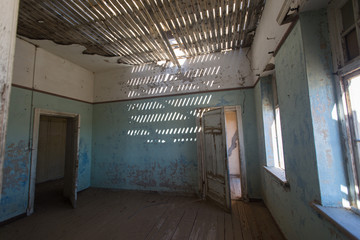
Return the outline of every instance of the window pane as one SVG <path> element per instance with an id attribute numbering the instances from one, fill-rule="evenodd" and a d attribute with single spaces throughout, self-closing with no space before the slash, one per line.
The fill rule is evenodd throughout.
<path id="1" fill-rule="evenodd" d="M 359 139 L 360 137 L 360 111 L 360 75 L 350 79 L 349 82 L 349 94 L 351 105 L 353 117 L 355 134 L 356 135 L 355 138 Z"/>
<path id="2" fill-rule="evenodd" d="M 359 56 L 359 49 L 357 39 L 356 29 L 354 28 L 353 30 L 346 35 L 345 36 L 346 51 L 348 59 L 346 60 L 350 60 L 353 59 L 358 56 Z"/>
<path id="3" fill-rule="evenodd" d="M 280 118 L 280 110 L 278 106 L 275 110 L 276 128 L 277 141 L 278 159 L 278 166 L 282 169 L 284 169 L 284 160 L 283 151 L 282 136 Z"/>
<path id="4" fill-rule="evenodd" d="M 349 99 L 351 107 L 351 111 L 352 117 L 352 124 L 353 132 L 351 137 L 353 142 L 354 151 L 353 151 L 356 169 L 357 169 L 357 173 L 358 181 L 360 181 L 360 174 L 359 176 L 360 170 L 360 93 L 360 75 L 356 75 L 356 76 L 348 80 L 348 86 Z M 360 202 L 358 198 L 357 202 L 357 206 L 360 210 Z M 356 176 L 356 171 L 354 172 L 355 176 Z"/>
<path id="5" fill-rule="evenodd" d="M 278 144 L 276 124 L 276 120 L 274 118 L 273 121 L 271 125 L 271 130 L 272 144 L 274 159 L 274 167 L 280 168 L 279 167 L 279 158 L 278 154 L 279 152 L 278 148 Z"/>
<path id="6" fill-rule="evenodd" d="M 354 14 L 353 9 L 352 0 L 349 0 L 341 9 L 342 18 L 343 28 L 344 32 L 346 30 L 354 24 Z"/>
<path id="7" fill-rule="evenodd" d="M 275 117 L 273 123 L 271 127 L 272 138 L 272 142 L 274 158 L 274 167 L 284 169 L 284 159 L 283 152 L 282 135 L 281 130 L 280 115 L 280 111 L 279 107 L 275 107 Z"/>

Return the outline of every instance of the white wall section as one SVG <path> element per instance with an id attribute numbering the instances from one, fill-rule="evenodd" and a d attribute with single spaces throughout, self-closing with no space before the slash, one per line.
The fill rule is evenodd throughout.
<path id="1" fill-rule="evenodd" d="M 260 22 L 257 28 L 253 43 L 252 44 L 250 53 L 249 51 L 249 56 L 251 60 L 251 67 L 254 72 L 254 76 L 257 74 L 261 74 L 273 55 L 269 52 L 275 51 L 283 36 L 287 30 L 290 24 L 285 24 L 280 26 L 277 22 L 276 19 L 283 4 L 284 0 L 267 0 L 263 12 Z M 258 77 L 254 77 L 254 84 L 255 83 Z"/>
<path id="2" fill-rule="evenodd" d="M 26 41 L 40 47 L 41 48 L 60 57 L 68 60 L 92 72 L 107 71 L 111 69 L 118 68 L 120 64 L 116 63 L 119 58 L 118 56 L 114 57 L 110 57 L 102 56 L 94 54 L 93 55 L 87 54 L 82 54 L 86 49 L 85 47 L 77 44 L 65 45 L 61 45 L 54 42 L 50 40 L 38 40 L 21 37 Z"/>
<path id="3" fill-rule="evenodd" d="M 93 73 L 68 61 L 39 48 L 37 51 L 35 69 L 35 75 L 34 88 L 36 89 L 54 93 L 73 98 L 92 102 L 93 84 Z"/>
<path id="4" fill-rule="evenodd" d="M 13 79 L 14 77 L 13 83 L 17 85 L 63 96 L 88 102 L 93 102 L 94 73 L 91 72 L 69 61 L 50 53 L 43 49 L 37 48 L 33 45 L 17 38 L 16 45 L 14 66 Z"/>
<path id="5" fill-rule="evenodd" d="M 94 97 L 94 102 L 110 101 L 137 98 L 143 98 L 153 96 L 168 95 L 226 89 L 232 89 L 242 87 L 253 87 L 253 74 L 250 68 L 250 63 L 246 55 L 248 49 L 225 52 L 203 55 L 191 58 L 185 60 L 180 68 L 168 66 L 161 66 L 154 64 L 126 67 L 120 67 L 114 70 L 97 73 L 95 74 Z"/>
<path id="6" fill-rule="evenodd" d="M 17 38 L 16 40 L 15 55 L 14 65 L 13 78 L 13 84 L 15 84 L 26 87 L 31 88 L 33 84 L 34 64 L 36 47 L 35 46 Z"/>

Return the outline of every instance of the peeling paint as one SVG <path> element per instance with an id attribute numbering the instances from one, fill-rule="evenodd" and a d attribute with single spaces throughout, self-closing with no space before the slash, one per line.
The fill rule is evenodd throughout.
<path id="1" fill-rule="evenodd" d="M 92 105 L 41 93 L 32 92 L 28 90 L 13 87 L 11 96 L 7 139 L 7 145 L 5 154 L 4 169 L 4 184 L 0 206 L 0 222 L 16 216 L 25 213 L 27 208 L 29 184 L 30 166 L 29 141 L 31 121 L 30 120 L 31 103 L 38 108 L 51 109 L 64 112 L 75 112 L 80 114 L 81 124 L 80 135 L 79 158 L 79 167 L 78 190 L 80 191 L 90 186 L 91 160 L 92 111 Z"/>
<path id="2" fill-rule="evenodd" d="M 10 160 L 5 161 L 3 172 L 4 179 L 3 184 L 4 191 L 13 190 L 17 191 L 24 187 L 28 183 L 29 159 L 29 154 L 27 148 L 27 143 L 23 140 L 19 141 L 21 142 L 16 143 L 12 143 L 7 146 L 6 151 L 6 156 L 5 158 Z"/>
<path id="3" fill-rule="evenodd" d="M 263 196 L 267 206 L 288 239 L 348 239 L 344 235 L 339 233 L 333 225 L 321 218 L 309 207 L 309 202 L 318 201 L 327 206 L 340 206 L 340 199 L 348 197 L 340 192 L 340 184 L 347 185 L 343 173 L 343 161 L 340 146 L 339 126 L 336 120 L 332 119 L 331 112 L 336 102 L 334 97 L 333 80 L 331 74 L 331 61 L 328 37 L 326 10 L 311 12 L 301 13 L 299 20 L 289 35 L 276 56 L 275 62 L 276 68 L 276 78 L 280 110 L 286 175 L 291 187 L 291 191 L 284 191 L 283 187 L 276 182 L 273 176 L 264 171 L 261 175 Z M 262 164 L 266 164 L 266 160 L 269 156 L 265 144 L 269 140 L 265 137 L 268 133 L 263 123 L 268 117 L 261 107 L 270 105 L 263 101 L 263 84 L 262 79 L 256 88 L 258 125 L 263 132 L 259 134 L 260 153 Z"/>
<path id="4" fill-rule="evenodd" d="M 2 195 L 0 203 L 0 222 L 5 220 L 13 216 L 20 214 L 25 211 L 27 204 L 27 197 L 28 185 L 29 175 L 28 177 L 29 169 L 29 154 L 27 150 L 27 143 L 23 140 L 16 143 L 9 143 L 6 148 L 4 165 L 3 172 L 3 182 Z"/>
<path id="5" fill-rule="evenodd" d="M 177 192 L 196 193 L 198 186 L 198 169 L 196 131 L 196 115 L 200 113 L 195 109 L 217 106 L 240 105 L 245 97 L 251 99 L 253 90 L 251 89 L 202 94 L 193 94 L 176 97 L 170 97 L 122 102 L 107 103 L 94 105 L 93 140 L 92 185 L 98 187 L 125 189 L 134 189 Z M 256 157 L 254 129 L 255 113 L 250 101 L 250 106 L 244 111 L 243 120 L 248 127 L 244 134 L 248 165 L 250 196 L 258 196 L 258 175 Z"/>

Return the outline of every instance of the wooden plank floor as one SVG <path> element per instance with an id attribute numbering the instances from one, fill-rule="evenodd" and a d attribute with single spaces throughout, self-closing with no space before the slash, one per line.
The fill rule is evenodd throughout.
<path id="1" fill-rule="evenodd" d="M 72 209 L 68 203 L 62 198 L 60 191 L 52 191 L 52 195 L 38 198 L 35 203 L 35 212 L 32 216 L 23 218 L 0 227 L 0 239 L 4 240 L 9 239 L 107 239 L 214 239 L 239 239 L 243 240 L 252 239 L 273 239 L 280 240 L 284 238 L 263 203 L 259 202 L 247 203 L 236 201 L 232 202 L 232 214 L 227 213 L 211 203 L 190 197 L 182 197 L 164 194 L 139 192 L 135 191 L 115 191 L 100 189 L 88 189 L 78 194 L 78 209 Z"/>

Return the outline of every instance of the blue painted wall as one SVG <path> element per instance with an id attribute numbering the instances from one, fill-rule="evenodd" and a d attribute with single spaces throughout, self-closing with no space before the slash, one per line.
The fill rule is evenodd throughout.
<path id="1" fill-rule="evenodd" d="M 4 182 L 2 198 L 0 204 L 0 222 L 26 212 L 28 193 L 30 157 L 28 146 L 31 133 L 31 102 L 36 107 L 65 112 L 80 113 L 81 117 L 79 180 L 79 191 L 90 186 L 108 188 L 196 193 L 198 189 L 198 169 L 196 133 L 195 133 L 197 109 L 202 108 L 220 106 L 242 105 L 249 196 L 253 198 L 262 197 L 287 239 L 347 239 L 310 207 L 310 202 L 317 201 L 329 206 L 339 206 L 342 200 L 348 198 L 340 190 L 341 185 L 347 186 L 336 114 L 334 91 L 334 80 L 331 76 L 331 60 L 325 11 L 304 13 L 275 57 L 278 97 L 280 106 L 286 176 L 290 184 L 290 190 L 283 188 L 263 167 L 272 157 L 272 150 L 265 145 L 269 143 L 269 130 L 263 127 L 274 117 L 265 110 L 271 109 L 270 77 L 261 79 L 254 89 L 247 89 L 139 100 L 133 100 L 92 105 L 36 92 L 17 88 L 12 88 L 4 170 Z"/>
<path id="2" fill-rule="evenodd" d="M 243 116 L 245 147 L 248 173 L 249 193 L 250 197 L 260 197 L 259 169 L 257 152 L 256 123 L 253 89 L 241 90 L 226 91 L 203 94 L 192 94 L 174 97 L 164 97 L 147 100 L 140 100 L 98 104 L 94 104 L 93 135 L 93 159 L 91 185 L 96 187 L 181 192 L 196 193 L 198 189 L 198 168 L 196 135 L 193 131 L 196 126 L 196 120 L 194 114 L 196 108 L 233 105 L 243 105 Z M 179 114 L 179 118 L 164 119 L 172 113 Z M 176 130 L 176 134 L 170 134 L 171 129 Z M 178 129 L 182 130 L 178 134 Z"/>
<path id="3" fill-rule="evenodd" d="M 28 201 L 29 178 L 30 168 L 30 159 L 29 142 L 32 135 L 30 131 L 30 126 L 32 126 L 31 114 L 31 102 L 33 102 L 33 108 L 40 108 L 63 112 L 76 113 L 80 114 L 81 127 L 80 131 L 79 166 L 79 174 L 78 189 L 82 190 L 90 186 L 91 160 L 92 117 L 92 105 L 46 94 L 34 92 L 32 97 L 32 91 L 19 88 L 13 87 L 11 91 L 10 108 L 6 141 L 6 149 L 4 165 L 3 187 L 0 205 L 0 222 L 16 216 L 26 212 Z"/>
<path id="4" fill-rule="evenodd" d="M 346 172 L 343 155 L 341 147 L 340 136 L 335 93 L 335 84 L 332 72 L 332 59 L 328 31 L 326 11 L 322 11 L 317 14 L 308 13 L 303 15 L 301 21 L 305 60 L 311 108 L 311 112 L 317 163 L 318 174 L 321 196 L 321 201 L 324 206 L 343 207 L 343 200 L 348 201 L 350 196 L 341 191 L 341 185 L 343 189 L 348 186 Z"/>
<path id="5" fill-rule="evenodd" d="M 11 94 L 6 142 L 6 148 L 3 172 L 3 183 L 2 194 L 0 204 L 0 222 L 23 213 L 26 211 L 27 206 L 29 183 L 30 162 L 29 145 L 29 135 L 31 104 L 31 91 L 16 88 L 12 88 Z"/>
<path id="6" fill-rule="evenodd" d="M 167 191 L 196 193 L 198 189 L 197 146 L 195 130 L 196 108 L 233 105 L 242 105 L 246 156 L 248 173 L 248 189 L 250 197 L 259 198 L 260 192 L 259 169 L 257 151 L 256 124 L 253 89 L 219 92 L 204 94 L 193 94 L 176 97 L 165 97 L 152 100 L 141 100 L 93 105 L 24 89 L 13 87 L 11 98 L 7 137 L 6 154 L 4 166 L 4 181 L 2 197 L 0 204 L 0 222 L 26 212 L 28 201 L 30 162 L 29 142 L 32 135 L 30 128 L 32 124 L 30 111 L 32 102 L 34 108 L 40 108 L 63 112 L 79 113 L 81 119 L 80 142 L 79 177 L 79 190 L 85 189 L 91 185 L 97 187 Z M 172 114 L 171 121 L 161 121 L 160 114 L 176 113 L 176 117 Z M 142 115 L 148 115 L 146 122 L 139 122 Z M 178 133 L 166 134 L 166 130 L 176 129 Z M 153 103 L 147 110 L 140 110 L 148 104 Z"/>
<path id="7" fill-rule="evenodd" d="M 282 46 L 275 59 L 277 87 L 280 111 L 286 175 L 290 185 L 290 190 L 284 189 L 279 183 L 275 181 L 273 176 L 261 168 L 262 195 L 266 204 L 282 231 L 288 239 L 348 239 L 339 232 L 327 221 L 323 219 L 311 208 L 310 202 L 317 201 L 328 204 L 328 200 L 335 202 L 339 199 L 340 184 L 344 184 L 344 175 L 337 122 L 332 119 L 331 111 L 335 103 L 333 80 L 330 74 L 331 69 L 326 11 L 318 11 L 301 14 L 300 19 Z M 265 147 L 265 131 L 263 122 L 265 118 L 263 114 L 264 102 L 262 98 L 264 94 L 263 90 L 266 86 L 266 79 L 262 79 L 255 88 L 255 99 L 257 116 L 260 165 L 266 165 L 268 154 Z M 330 185 L 334 186 L 336 180 L 337 187 L 332 190 L 337 193 L 330 194 Z M 330 155 L 333 161 L 332 165 L 327 160 Z M 334 181 L 325 181 L 330 177 L 334 177 Z M 333 148 L 329 153 L 328 148 Z M 338 175 L 332 175 L 337 171 Z"/>

